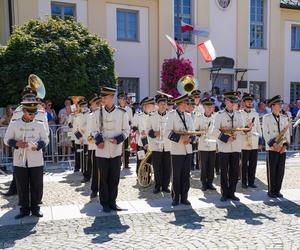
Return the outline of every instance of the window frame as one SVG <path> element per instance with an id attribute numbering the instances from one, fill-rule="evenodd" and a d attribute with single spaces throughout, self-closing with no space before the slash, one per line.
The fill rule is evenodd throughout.
<path id="1" fill-rule="evenodd" d="M 140 11 L 138 10 L 131 9 L 117 8 L 116 11 L 116 16 L 117 22 L 116 21 L 117 26 L 116 29 L 117 30 L 116 39 L 117 41 L 134 42 L 140 42 Z M 137 20 L 136 27 L 136 32 L 137 36 L 136 39 L 132 39 L 128 38 L 128 19 L 127 17 L 128 13 L 132 13 L 136 14 L 137 18 L 135 19 Z M 118 35 L 118 12 L 121 12 L 126 13 L 125 18 L 125 38 L 119 38 Z"/>
<path id="2" fill-rule="evenodd" d="M 300 45 L 300 35 L 299 36 L 298 38 L 297 33 L 297 29 L 299 29 L 300 30 L 300 25 L 298 24 L 292 24 L 291 27 L 291 42 L 290 47 L 291 45 L 291 51 L 300 51 L 300 46 L 299 47 L 293 48 L 292 45 L 293 29 L 295 29 L 295 44 L 296 46 L 298 42 L 299 44 Z M 299 35 L 300 33 L 299 31 Z"/>
<path id="3" fill-rule="evenodd" d="M 190 14 L 188 15 L 183 13 L 183 1 L 185 0 L 173 0 L 174 2 L 174 20 L 173 18 L 174 24 L 174 36 L 176 41 L 183 44 L 195 44 L 194 38 L 191 31 L 187 31 L 189 34 L 189 40 L 187 41 L 183 40 L 183 35 L 184 35 L 181 31 L 181 25 L 179 25 L 179 30 L 180 38 L 179 40 L 176 36 L 176 28 L 175 30 L 176 24 L 176 18 L 179 18 L 179 20 L 186 18 L 189 18 L 190 20 L 190 25 L 193 25 L 193 19 L 194 13 L 193 15 L 194 5 L 194 0 L 190 0 Z M 175 13 L 175 7 L 176 3 L 178 5 L 178 9 L 180 9 L 180 11 L 179 13 Z M 174 1 L 178 1 L 181 3 L 179 4 L 178 4 Z"/>
<path id="4" fill-rule="evenodd" d="M 290 82 L 290 103 L 295 103 L 298 98 L 300 95 L 300 81 L 298 82 Z M 297 90 L 295 94 L 295 89 L 296 91 L 298 86 L 299 90 L 299 94 L 297 94 Z M 293 94 L 292 92 L 293 89 Z"/>
<path id="5" fill-rule="evenodd" d="M 268 48 L 266 48 L 267 40 L 266 42 L 267 36 L 267 31 L 266 33 L 267 25 L 267 21 L 266 17 L 267 11 L 267 1 L 263 0 L 253 0 L 255 1 L 254 12 L 254 21 L 250 20 L 252 19 L 252 6 L 251 4 L 252 0 L 250 0 L 250 12 L 249 19 L 250 17 L 249 24 L 249 48 L 251 49 L 260 50 L 264 50 Z M 257 38 L 255 38 L 257 35 L 258 34 L 257 27 L 262 27 L 262 46 L 257 46 Z M 260 22 L 256 20 L 258 20 L 257 9 L 258 8 L 257 1 L 261 1 L 262 3 L 262 21 Z M 254 26 L 254 45 L 251 45 L 251 38 L 252 30 L 252 26 Z"/>
<path id="6" fill-rule="evenodd" d="M 255 99 L 259 101 L 265 101 L 266 99 L 267 82 L 265 81 L 249 81 L 249 93 L 254 95 Z M 254 93 L 254 86 L 258 86 L 259 88 L 259 92 L 260 96 L 258 98 L 255 91 Z"/>
<path id="7" fill-rule="evenodd" d="M 73 17 L 76 22 L 77 20 L 77 8 L 76 3 L 59 2 L 55 1 L 51 1 L 51 17 L 54 18 L 52 17 L 57 17 L 57 15 L 53 15 L 52 12 L 52 5 L 57 5 L 63 8 L 61 8 L 61 13 L 59 17 L 63 20 L 65 21 L 64 8 L 67 7 L 73 7 L 74 9 L 74 15 Z"/>

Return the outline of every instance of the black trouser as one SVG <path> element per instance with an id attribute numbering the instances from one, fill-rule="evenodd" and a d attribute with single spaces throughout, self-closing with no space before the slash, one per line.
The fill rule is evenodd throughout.
<path id="1" fill-rule="evenodd" d="M 88 154 L 88 145 L 85 145 L 75 144 L 75 170 L 77 170 L 81 169 L 82 172 L 84 176 L 87 174 L 88 174 L 87 164 Z"/>
<path id="2" fill-rule="evenodd" d="M 122 152 L 123 153 L 121 154 L 125 153 L 124 157 L 123 154 L 122 157 L 123 158 L 125 159 L 125 165 L 122 167 L 125 168 L 123 167 L 128 167 L 129 163 L 130 150 L 129 147 L 129 138 L 126 138 L 124 142 L 123 143 L 124 151 Z M 123 163 L 122 161 L 123 165 L 124 163 L 124 161 Z"/>
<path id="3" fill-rule="evenodd" d="M 253 185 L 255 181 L 256 168 L 257 166 L 258 150 L 256 149 L 252 150 L 242 150 L 242 156 L 241 154 L 242 160 L 242 184 L 251 185 Z"/>
<path id="4" fill-rule="evenodd" d="M 215 165 L 215 169 L 216 173 L 219 173 L 220 171 L 219 156 L 220 158 L 219 152 L 217 152 L 216 155 Z"/>
<path id="5" fill-rule="evenodd" d="M 164 152 L 166 151 L 160 152 L 156 151 L 152 151 L 152 163 L 154 170 L 155 188 L 159 189 L 161 188 L 164 190 L 168 189 L 170 183 L 171 169 L 171 159 L 170 152 Z"/>
<path id="6" fill-rule="evenodd" d="M 268 187 L 268 191 L 273 194 L 277 194 L 280 192 L 284 175 L 285 168 L 286 154 L 286 153 L 281 154 L 277 152 L 273 151 L 268 151 L 267 156 L 267 167 Z"/>
<path id="7" fill-rule="evenodd" d="M 88 150 L 88 159 L 89 157 L 88 163 L 91 169 L 91 188 L 92 192 L 93 192 L 97 193 L 99 190 L 100 181 L 99 177 L 99 168 L 97 166 L 96 161 L 95 150 Z"/>
<path id="8" fill-rule="evenodd" d="M 201 167 L 201 181 L 203 186 L 210 185 L 212 184 L 214 177 L 214 171 L 216 156 L 216 151 L 200 151 Z"/>
<path id="9" fill-rule="evenodd" d="M 239 165 L 240 153 L 236 152 L 230 153 L 226 153 L 220 152 L 219 155 L 219 162 L 221 173 L 221 192 L 222 196 L 227 197 L 233 196 L 236 190 L 236 186 L 238 181 L 238 171 Z"/>
<path id="10" fill-rule="evenodd" d="M 8 191 L 12 193 L 17 194 L 17 187 L 16 183 L 15 170 L 13 172 L 13 178 L 10 184 L 9 189 Z"/>
<path id="11" fill-rule="evenodd" d="M 85 170 L 83 173 L 84 177 L 89 180 L 90 180 L 92 173 L 92 169 L 94 162 L 94 160 L 95 150 L 88 150 L 87 153 L 87 163 L 85 167 L 86 172 Z"/>
<path id="12" fill-rule="evenodd" d="M 187 155 L 171 155 L 172 167 L 173 172 L 172 181 L 172 197 L 174 201 L 179 201 L 180 198 L 182 202 L 183 201 L 187 200 L 188 196 L 188 192 L 190 187 L 190 169 L 192 157 L 192 153 Z"/>
<path id="13" fill-rule="evenodd" d="M 102 206 L 106 206 L 115 205 L 118 192 L 118 186 L 120 178 L 120 166 L 121 156 L 118 156 L 114 158 L 107 158 L 97 157 L 97 167 L 99 168 L 100 172 L 100 203 Z"/>
<path id="14" fill-rule="evenodd" d="M 141 162 L 141 161 L 138 157 L 138 153 L 137 155 L 137 159 L 136 172 L 137 176 L 138 174 L 139 166 Z M 144 150 L 145 154 L 147 153 L 146 149 L 145 151 L 143 147 L 139 146 L 138 146 L 137 150 L 140 151 L 140 150 Z M 147 161 L 147 163 L 151 164 L 151 155 Z"/>
<path id="15" fill-rule="evenodd" d="M 39 204 L 42 199 L 43 193 L 43 166 L 38 167 L 16 167 L 15 173 L 19 200 L 20 206 L 21 206 L 20 211 L 25 213 L 29 213 L 30 211 L 35 212 L 39 211 Z"/>

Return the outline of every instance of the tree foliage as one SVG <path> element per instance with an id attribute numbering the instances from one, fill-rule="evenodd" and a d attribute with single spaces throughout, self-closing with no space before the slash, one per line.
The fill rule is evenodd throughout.
<path id="1" fill-rule="evenodd" d="M 16 28 L 10 38 L 6 47 L 1 47 L 0 52 L 0 105 L 3 106 L 9 103 L 17 103 L 20 99 L 20 94 L 27 83 L 28 76 L 32 73 L 38 75 L 44 83 L 46 88 L 46 98 L 51 99 L 56 106 L 61 105 L 66 97 L 72 95 L 81 95 L 88 96 L 97 91 L 98 87 L 102 85 L 111 86 L 116 86 L 116 77 L 114 69 L 113 50 L 105 40 L 91 33 L 82 25 L 72 20 L 64 21 L 57 19 L 48 18 L 45 22 L 38 19 L 31 20 L 23 25 Z"/>

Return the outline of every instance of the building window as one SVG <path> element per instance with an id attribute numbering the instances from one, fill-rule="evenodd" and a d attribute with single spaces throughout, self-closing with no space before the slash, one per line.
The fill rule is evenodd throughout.
<path id="1" fill-rule="evenodd" d="M 265 82 L 261 82 L 251 81 L 249 85 L 249 93 L 253 95 L 254 95 L 255 100 L 260 101 L 265 101 L 266 95 L 266 84 Z"/>
<path id="2" fill-rule="evenodd" d="M 300 82 L 291 82 L 290 89 L 290 103 L 296 103 L 297 98 L 299 98 L 300 96 Z"/>
<path id="3" fill-rule="evenodd" d="M 174 28 L 175 40 L 176 40 L 180 42 L 185 42 L 189 43 L 192 42 L 192 36 L 191 31 L 188 31 L 184 33 L 181 32 L 181 20 L 186 23 L 188 24 L 192 24 L 192 0 L 174 0 Z"/>
<path id="4" fill-rule="evenodd" d="M 292 25 L 291 32 L 291 50 L 300 50 L 300 26 Z"/>
<path id="5" fill-rule="evenodd" d="M 264 48 L 265 44 L 265 35 L 266 33 L 264 29 L 265 29 L 265 24 L 264 26 L 265 20 L 264 16 L 265 12 L 265 9 L 264 0 L 251 0 L 250 7 L 250 48 L 260 49 Z"/>
<path id="6" fill-rule="evenodd" d="M 72 19 L 76 20 L 76 5 L 74 4 L 58 2 L 51 2 L 51 14 L 53 18 L 60 18 L 63 20 L 67 20 Z"/>
<path id="7" fill-rule="evenodd" d="M 132 41 L 138 41 L 139 37 L 138 27 L 139 28 L 138 22 L 139 20 L 139 13 L 138 11 L 130 10 L 118 9 L 117 12 L 117 40 Z"/>
<path id="8" fill-rule="evenodd" d="M 139 78 L 133 78 L 123 77 L 119 77 L 118 82 L 118 91 L 124 91 L 130 95 L 131 97 L 132 102 L 138 101 L 137 102 L 141 101 L 140 100 L 139 89 Z"/>

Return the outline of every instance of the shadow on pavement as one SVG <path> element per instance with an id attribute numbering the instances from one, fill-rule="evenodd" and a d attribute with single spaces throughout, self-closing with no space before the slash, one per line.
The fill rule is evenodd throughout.
<path id="1" fill-rule="evenodd" d="M 293 215 L 297 217 L 300 217 L 300 205 L 292 201 L 282 198 L 280 199 L 274 200 L 273 202 L 271 201 L 269 201 L 263 203 L 269 206 L 275 206 L 279 208 L 281 213 L 287 214 L 289 215 Z"/>
<path id="2" fill-rule="evenodd" d="M 174 221 L 170 221 L 169 223 L 174 225 L 176 226 L 180 226 L 186 229 L 200 229 L 204 226 L 201 223 L 204 218 L 205 217 L 200 216 L 193 208 L 186 210 L 177 210 L 173 211 L 172 213 L 174 213 L 175 219 Z"/>
<path id="3" fill-rule="evenodd" d="M 89 227 L 84 228 L 83 230 L 85 234 L 90 234 L 95 236 L 97 237 L 93 238 L 91 242 L 94 244 L 101 244 L 112 240 L 114 239 L 110 236 L 113 234 L 120 234 L 124 233 L 129 229 L 129 225 L 123 225 L 120 220 L 120 217 L 117 215 L 113 216 L 110 216 L 109 220 L 105 217 L 99 217 L 95 218 L 95 219 L 91 226 Z"/>

